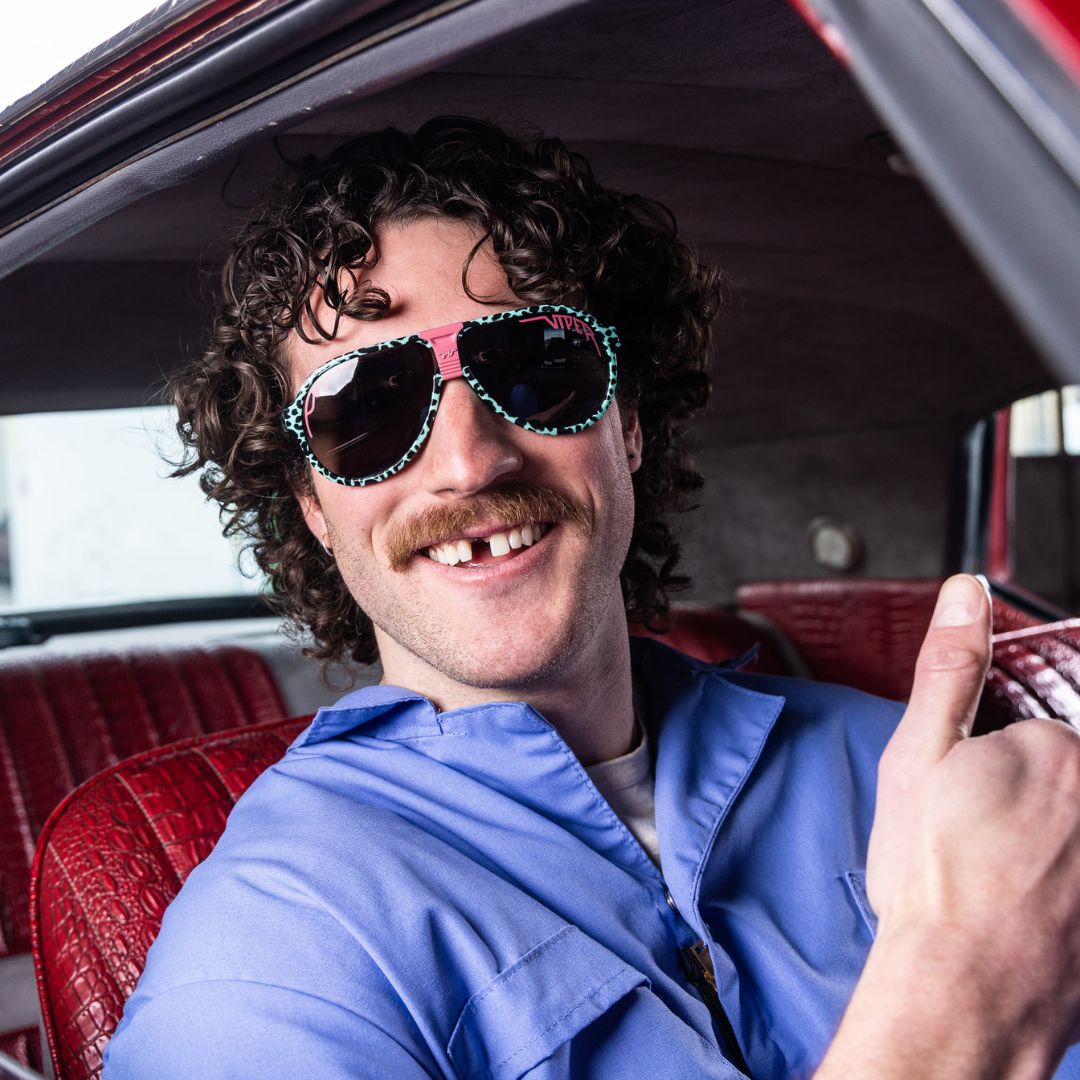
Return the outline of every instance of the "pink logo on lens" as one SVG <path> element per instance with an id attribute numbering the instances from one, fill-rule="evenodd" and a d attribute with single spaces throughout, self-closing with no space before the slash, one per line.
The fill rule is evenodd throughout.
<path id="1" fill-rule="evenodd" d="M 520 320 L 523 323 L 541 321 L 554 329 L 570 330 L 583 336 L 592 343 L 594 347 L 599 348 L 594 331 L 589 325 L 579 318 L 565 313 L 549 313 Z"/>

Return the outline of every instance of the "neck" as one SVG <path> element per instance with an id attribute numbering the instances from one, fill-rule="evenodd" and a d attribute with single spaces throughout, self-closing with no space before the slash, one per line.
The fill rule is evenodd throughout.
<path id="1" fill-rule="evenodd" d="M 510 686 L 479 686 L 460 682 L 403 649 L 376 628 L 383 668 L 383 681 L 413 690 L 430 699 L 442 712 L 500 701 L 525 701 L 550 722 L 584 766 L 616 758 L 632 750 L 635 735 L 631 669 L 626 620 L 620 602 L 586 643 L 576 643 L 571 657 L 554 671 L 546 670 L 534 679 L 523 679 Z"/>

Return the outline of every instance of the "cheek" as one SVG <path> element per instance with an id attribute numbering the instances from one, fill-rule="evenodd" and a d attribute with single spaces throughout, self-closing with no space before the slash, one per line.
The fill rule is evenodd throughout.
<path id="1" fill-rule="evenodd" d="M 631 472 L 626 442 L 622 429 L 618 411 L 613 407 L 598 426 L 601 437 L 597 451 L 599 468 L 621 489 L 630 487 Z"/>
<path id="2" fill-rule="evenodd" d="M 608 525 L 608 530 L 622 542 L 623 535 L 628 540 L 634 518 L 634 500 L 632 480 L 621 429 L 617 416 L 611 412 L 592 430 L 574 438 L 583 440 L 573 444 L 573 460 L 565 461 L 562 475 L 583 477 L 595 510 Z"/>
<path id="3" fill-rule="evenodd" d="M 374 489 L 346 487 L 325 480 L 315 488 L 334 551 L 356 551 L 370 548 L 372 531 L 376 526 L 381 501 Z"/>

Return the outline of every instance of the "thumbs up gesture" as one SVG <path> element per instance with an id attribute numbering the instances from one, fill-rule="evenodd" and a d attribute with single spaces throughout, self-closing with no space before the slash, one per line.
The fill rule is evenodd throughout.
<path id="1" fill-rule="evenodd" d="M 1080 1038 L 1080 734 L 1061 721 L 1028 720 L 987 736 L 968 737 L 990 657 L 990 603 L 978 579 L 961 575 L 946 581 L 919 656 L 910 704 L 880 760 L 876 809 L 868 856 L 868 894 L 879 920 L 877 940 L 819 1077 L 1034 1077 L 1051 1075 L 1069 1043 Z"/>

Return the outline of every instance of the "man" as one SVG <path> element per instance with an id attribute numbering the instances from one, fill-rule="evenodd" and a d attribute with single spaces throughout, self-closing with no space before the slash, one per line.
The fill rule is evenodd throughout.
<path id="1" fill-rule="evenodd" d="M 381 658 L 384 681 L 327 709 L 237 805 L 222 840 L 170 909 L 107 1057 L 107 1076 L 614 1077 L 1032 1077 L 1052 1074 L 1080 1030 L 1080 744 L 1066 726 L 1032 722 L 981 740 L 965 739 L 987 665 L 989 601 L 974 578 L 956 577 L 942 591 L 907 710 L 844 689 L 718 670 L 648 642 L 627 643 L 626 615 L 662 616 L 678 552 L 663 518 L 698 482 L 680 444 L 682 422 L 703 400 L 709 324 L 719 303 L 717 274 L 699 262 L 653 203 L 608 191 L 556 140 L 527 147 L 485 124 L 443 119 L 408 137 L 390 130 L 358 141 L 309 171 L 242 235 L 229 262 L 211 348 L 178 385 L 181 421 L 208 490 L 248 535 L 285 611 L 313 630 L 317 657 Z M 1071 1054 L 1058 1074 L 1080 1076 Z"/>

